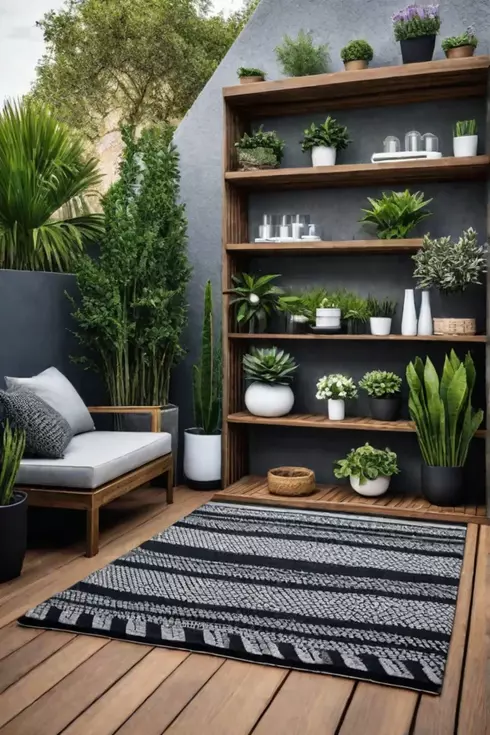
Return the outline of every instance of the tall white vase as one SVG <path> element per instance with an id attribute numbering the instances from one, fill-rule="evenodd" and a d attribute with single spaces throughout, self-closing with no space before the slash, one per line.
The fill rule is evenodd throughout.
<path id="1" fill-rule="evenodd" d="M 430 291 L 421 291 L 421 305 L 418 322 L 418 335 L 423 336 L 429 336 L 433 334 L 433 325 L 430 300 Z"/>
<path id="2" fill-rule="evenodd" d="M 417 335 L 417 319 L 415 306 L 414 293 L 414 289 L 406 289 L 405 294 L 401 330 L 402 335 L 409 336 L 413 336 Z"/>

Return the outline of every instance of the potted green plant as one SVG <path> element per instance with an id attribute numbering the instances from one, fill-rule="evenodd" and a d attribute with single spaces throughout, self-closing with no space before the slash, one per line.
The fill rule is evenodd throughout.
<path id="1" fill-rule="evenodd" d="M 342 317 L 342 325 L 348 334 L 361 334 L 366 331 L 366 327 L 369 317 L 368 303 L 367 299 L 345 289 L 333 294 L 333 298 L 340 308 Z"/>
<path id="2" fill-rule="evenodd" d="M 389 299 L 379 300 L 369 295 L 367 303 L 367 309 L 369 314 L 370 330 L 372 335 L 377 336 L 386 336 L 391 333 L 392 321 L 397 309 L 397 302 Z"/>
<path id="3" fill-rule="evenodd" d="M 221 482 L 221 389 L 222 383 L 220 349 L 214 336 L 212 287 L 210 280 L 205 287 L 201 351 L 200 362 L 193 367 L 193 395 L 195 427 L 184 431 L 184 474 L 189 488 L 201 490 L 210 490 L 219 489 Z"/>
<path id="4" fill-rule="evenodd" d="M 463 469 L 466 462 L 470 443 L 483 420 L 483 411 L 472 409 L 472 396 L 476 378 L 474 363 L 469 352 L 462 363 L 453 350 L 445 359 L 441 379 L 428 356 L 425 363 L 417 357 L 414 363 L 408 365 L 406 374 L 409 391 L 409 411 L 415 426 L 422 459 L 422 492 L 429 502 L 442 506 L 457 506 L 463 502 Z"/>
<path id="5" fill-rule="evenodd" d="M 351 399 L 357 397 L 357 388 L 354 381 L 351 377 L 340 374 L 331 374 L 322 377 L 317 383 L 317 391 L 316 396 L 317 400 L 328 400 L 328 418 L 333 421 L 340 421 L 345 419 L 345 400 Z"/>
<path id="6" fill-rule="evenodd" d="M 461 58 L 470 57 L 474 55 L 475 50 L 478 45 L 478 39 L 475 34 L 473 26 L 469 26 L 465 32 L 458 36 L 447 37 L 442 42 L 441 46 L 446 55 L 447 58 Z"/>
<path id="7" fill-rule="evenodd" d="M 316 310 L 316 327 L 319 328 L 331 330 L 339 330 L 341 326 L 341 311 L 338 299 L 333 296 L 327 296 L 322 301 L 320 305 Z"/>
<path id="8" fill-rule="evenodd" d="M 304 131 L 304 137 L 302 143 L 302 148 L 303 152 L 311 151 L 312 159 L 312 164 L 314 167 L 335 165 L 337 152 L 346 149 L 350 141 L 348 135 L 347 127 L 341 125 L 333 118 L 330 115 L 323 124 L 318 126 L 314 123 Z"/>
<path id="9" fill-rule="evenodd" d="M 251 135 L 245 133 L 239 141 L 235 145 L 238 155 L 238 164 L 240 170 L 257 170 L 270 169 L 279 167 L 284 155 L 285 142 L 281 140 L 275 131 L 264 132 L 262 125 L 258 130 Z"/>
<path id="10" fill-rule="evenodd" d="M 313 42 L 311 33 L 307 33 L 301 29 L 296 39 L 294 39 L 287 35 L 284 37 L 282 45 L 276 47 L 275 51 L 279 67 L 281 68 L 283 74 L 288 77 L 298 77 L 326 73 L 328 70 L 330 58 L 328 50 L 328 44 L 325 44 L 316 46 Z"/>
<path id="11" fill-rule="evenodd" d="M 229 304 L 235 307 L 236 319 L 239 330 L 247 326 L 250 333 L 265 332 L 268 321 L 274 312 L 279 309 L 279 299 L 281 298 L 282 304 L 289 302 L 291 297 L 284 296 L 284 290 L 271 282 L 280 277 L 276 274 L 257 276 L 245 273 L 240 273 L 231 277 L 233 287 L 229 292 L 232 296 Z"/>
<path id="12" fill-rule="evenodd" d="M 345 459 L 337 461 L 334 473 L 338 479 L 348 478 L 353 489 L 362 496 L 369 497 L 378 497 L 387 492 L 392 476 L 399 473 L 396 453 L 387 449 L 383 450 L 377 449 L 366 443 L 365 445 L 349 452 Z"/>
<path id="13" fill-rule="evenodd" d="M 294 395 L 290 385 L 297 369 L 297 365 L 291 355 L 275 347 L 269 348 L 252 348 L 249 353 L 244 356 L 243 363 L 245 377 L 250 383 L 245 393 L 245 405 L 250 413 L 257 416 L 270 417 L 278 417 L 288 414 L 294 405 Z"/>
<path id="14" fill-rule="evenodd" d="M 369 398 L 370 414 L 373 419 L 381 421 L 393 421 L 397 419 L 400 411 L 402 378 L 392 372 L 375 370 L 366 373 L 359 383 L 359 387 L 367 392 Z"/>
<path id="15" fill-rule="evenodd" d="M 24 431 L 9 425 L 7 420 L 3 427 L 2 447 L 0 473 L 0 583 L 8 581 L 19 576 L 21 572 L 26 549 L 27 533 L 27 496 L 25 492 L 15 491 L 15 481 L 24 452 L 26 439 Z"/>
<path id="16" fill-rule="evenodd" d="M 424 237 L 422 247 L 412 258 L 415 262 L 414 277 L 417 282 L 417 289 L 427 290 L 434 288 L 446 297 L 453 298 L 455 294 L 464 292 L 471 285 L 482 285 L 481 276 L 487 272 L 487 245 L 478 245 L 478 234 L 472 227 L 463 232 L 458 241 L 453 241 L 450 236 L 432 239 L 429 234 Z M 455 318 L 445 316 L 441 318 L 434 318 L 434 334 L 473 334 L 477 331 L 474 317 Z M 450 303 L 446 303 L 443 308 L 449 310 Z"/>
<path id="17" fill-rule="evenodd" d="M 422 192 L 412 193 L 406 190 L 402 192 L 383 193 L 379 199 L 367 197 L 372 208 L 360 210 L 365 214 L 360 221 L 364 224 L 373 225 L 376 230 L 376 234 L 379 239 L 405 239 L 417 225 L 432 214 L 426 208 L 433 199 L 425 200 Z"/>
<path id="18" fill-rule="evenodd" d="M 468 120 L 464 121 L 458 121 L 454 127 L 453 136 L 453 151 L 455 157 L 471 157 L 477 155 L 478 143 L 478 134 L 477 125 L 475 120 Z"/>
<path id="19" fill-rule="evenodd" d="M 300 293 L 300 295 L 280 296 L 278 300 L 278 310 L 286 316 L 286 332 L 293 334 L 305 334 L 308 330 L 309 317 L 306 306 Z"/>
<path id="20" fill-rule="evenodd" d="M 395 39 L 400 42 L 403 64 L 432 61 L 436 36 L 440 29 L 439 5 L 433 5 L 423 6 L 412 3 L 392 16 Z"/>
<path id="21" fill-rule="evenodd" d="M 252 83 L 261 82 L 265 80 L 266 74 L 261 70 L 257 68 L 240 67 L 237 72 L 237 74 L 240 80 L 240 84 L 248 84 Z"/>
<path id="22" fill-rule="evenodd" d="M 361 70 L 367 68 L 374 55 L 373 49 L 369 43 L 364 40 L 360 39 L 350 41 L 346 46 L 341 49 L 340 55 L 346 71 L 351 70 Z"/>

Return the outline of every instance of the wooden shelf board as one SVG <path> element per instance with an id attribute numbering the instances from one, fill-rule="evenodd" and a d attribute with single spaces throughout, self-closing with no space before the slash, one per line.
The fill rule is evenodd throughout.
<path id="1" fill-rule="evenodd" d="M 268 492 L 266 478 L 253 476 L 245 476 L 236 483 L 214 495 L 212 500 L 219 501 L 278 506 L 319 511 L 327 511 L 382 515 L 394 517 L 422 520 L 472 523 L 486 525 L 490 524 L 484 506 L 468 505 L 457 507 L 442 507 L 433 505 L 419 495 L 397 495 L 390 492 L 378 498 L 365 498 L 357 494 L 348 485 L 318 485 L 315 493 L 306 497 L 286 497 L 273 495 Z"/>
<path id="2" fill-rule="evenodd" d="M 372 107 L 396 104 L 404 104 L 442 99 L 458 99 L 486 95 L 487 85 L 487 73 L 490 63 L 490 56 L 477 56 L 467 59 L 441 60 L 407 65 L 389 66 L 347 72 L 343 71 L 306 77 L 291 78 L 248 85 L 239 85 L 223 88 L 223 95 L 228 105 L 239 112 L 242 116 L 251 119 L 262 116 L 324 112 L 328 107 L 336 109 Z"/>
<path id="3" fill-rule="evenodd" d="M 273 189 L 277 190 L 292 189 L 306 189 L 340 187 L 358 187 L 374 185 L 415 183 L 429 181 L 483 180 L 488 178 L 490 166 L 490 155 L 460 158 L 446 157 L 440 159 L 382 163 L 366 163 L 339 165 L 328 167 L 307 167 L 283 168 L 254 171 L 229 171 L 224 174 L 227 182 L 237 187 L 256 190 Z"/>
<path id="4" fill-rule="evenodd" d="M 229 333 L 229 339 L 247 340 L 251 341 L 262 340 L 274 341 L 279 340 L 323 340 L 346 341 L 366 341 L 370 342 L 374 341 L 425 342 L 443 342 L 486 343 L 486 335 L 451 335 L 407 336 L 399 334 L 392 334 L 385 336 L 381 336 L 366 334 L 316 334 L 312 333 L 304 334 L 272 333 Z"/>
<path id="5" fill-rule="evenodd" d="M 418 252 L 423 242 L 422 238 L 400 240 L 363 240 L 341 241 L 327 241 L 284 243 L 247 243 L 229 244 L 225 246 L 228 252 L 247 253 L 258 255 L 280 255 L 287 254 L 302 255 L 309 254 L 316 255 L 320 254 L 351 253 L 385 253 Z"/>
<path id="6" fill-rule="evenodd" d="M 330 421 L 325 414 L 290 414 L 286 416 L 274 418 L 255 416 L 246 411 L 229 414 L 227 418 L 228 423 L 293 427 L 326 429 L 343 430 L 354 430 L 399 433 L 415 433 L 415 428 L 413 422 L 406 420 L 401 420 L 389 422 L 384 422 L 364 417 L 348 417 L 342 421 Z M 485 430 L 477 431 L 477 436 L 482 437 L 486 434 Z"/>

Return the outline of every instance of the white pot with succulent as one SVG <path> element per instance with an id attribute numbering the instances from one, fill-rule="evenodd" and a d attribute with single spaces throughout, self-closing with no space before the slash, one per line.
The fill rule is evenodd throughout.
<path id="1" fill-rule="evenodd" d="M 354 380 L 350 377 L 340 374 L 331 374 L 322 377 L 317 383 L 317 391 L 316 396 L 317 400 L 328 400 L 328 418 L 333 421 L 340 421 L 345 419 L 345 400 L 357 397 L 357 388 Z"/>
<path id="2" fill-rule="evenodd" d="M 454 128 L 453 147 L 454 157 L 473 157 L 477 155 L 478 143 L 477 125 L 475 120 L 458 121 Z"/>
<path id="3" fill-rule="evenodd" d="M 350 141 L 348 136 L 348 132 L 346 127 L 339 124 L 336 120 L 329 116 L 323 124 L 318 126 L 314 123 L 304 131 L 304 138 L 302 144 L 302 148 L 303 152 L 311 151 L 313 167 L 330 166 L 335 165 L 338 151 L 346 149 Z"/>
<path id="4" fill-rule="evenodd" d="M 363 446 L 352 450 L 344 459 L 337 461 L 334 470 L 335 476 L 339 479 L 348 478 L 352 488 L 359 494 L 366 497 L 376 497 L 384 494 L 388 490 L 392 476 L 399 473 L 396 454 L 388 449 L 384 450 L 377 449 L 367 443 Z"/>
<path id="5" fill-rule="evenodd" d="M 371 334 L 375 336 L 386 336 L 391 333 L 392 319 L 396 313 L 397 303 L 388 299 L 379 300 L 369 295 L 368 300 L 368 310 L 370 322 L 370 326 Z"/>
<path id="6" fill-rule="evenodd" d="M 294 395 L 290 385 L 297 367 L 293 358 L 287 353 L 275 347 L 269 348 L 252 348 L 249 353 L 244 356 L 243 363 L 245 377 L 250 383 L 245 393 L 245 405 L 251 414 L 264 417 L 278 417 L 288 414 L 294 405 Z"/>

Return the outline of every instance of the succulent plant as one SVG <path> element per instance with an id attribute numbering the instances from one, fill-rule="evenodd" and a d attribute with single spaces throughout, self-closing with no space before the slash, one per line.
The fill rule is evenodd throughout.
<path id="1" fill-rule="evenodd" d="M 292 381 L 297 365 L 291 355 L 275 347 L 269 348 L 252 348 L 249 353 L 244 356 L 243 361 L 244 372 L 246 379 L 250 381 L 264 383 L 272 385 L 287 385 Z"/>

